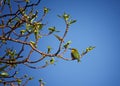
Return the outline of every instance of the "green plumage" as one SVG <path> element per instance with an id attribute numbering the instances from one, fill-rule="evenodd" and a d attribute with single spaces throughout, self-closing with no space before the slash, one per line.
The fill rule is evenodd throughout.
<path id="1" fill-rule="evenodd" d="M 77 49 L 73 48 L 71 50 L 71 54 L 72 60 L 76 60 L 76 58 L 79 63 L 80 61 L 80 55 Z"/>

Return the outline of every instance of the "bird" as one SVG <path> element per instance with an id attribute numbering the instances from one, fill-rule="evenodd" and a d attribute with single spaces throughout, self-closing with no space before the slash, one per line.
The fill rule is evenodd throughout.
<path id="1" fill-rule="evenodd" d="M 81 57 L 77 49 L 73 48 L 70 48 L 71 52 L 72 61 L 73 60 L 78 60 L 76 61 L 80 62 L 80 59 Z"/>

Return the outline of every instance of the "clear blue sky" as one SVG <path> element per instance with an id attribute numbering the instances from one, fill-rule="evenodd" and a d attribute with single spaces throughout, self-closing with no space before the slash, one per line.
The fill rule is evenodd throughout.
<path id="1" fill-rule="evenodd" d="M 61 32 L 64 31 L 65 25 L 63 21 L 56 16 L 58 14 L 63 14 L 64 12 L 69 13 L 72 17 L 73 19 L 77 19 L 77 22 L 70 27 L 70 30 L 66 39 L 67 42 L 67 40 L 71 40 L 72 42 L 71 47 L 73 47 L 77 48 L 80 52 L 84 49 L 90 45 L 97 46 L 94 50 L 90 52 L 81 59 L 81 63 L 77 63 L 77 61 L 72 61 L 72 62 L 60 60 L 61 59 L 57 59 L 56 65 L 51 65 L 44 69 L 38 70 L 34 70 L 30 71 L 26 70 L 22 70 L 22 72 L 29 73 L 29 76 L 30 75 L 34 76 L 35 80 L 30 82 L 27 86 L 36 86 L 40 84 L 37 81 L 37 79 L 44 78 L 42 79 L 46 82 L 46 86 L 120 86 L 120 34 L 120 0 L 42 0 L 40 6 L 36 9 L 41 11 L 43 7 L 47 7 L 51 9 L 51 10 L 45 19 L 45 21 L 48 21 L 48 26 L 52 25 L 57 27 Z M 41 48 L 46 48 L 42 46 L 50 45 L 55 47 L 52 49 L 56 49 L 58 45 L 56 38 L 52 38 L 47 40 L 43 40 Z M 68 55 L 67 53 L 66 57 L 70 57 L 69 53 Z"/>
<path id="2" fill-rule="evenodd" d="M 49 23 L 49 25 L 55 25 L 58 29 L 63 30 L 64 30 L 64 22 L 55 15 L 60 14 L 61 14 L 65 12 L 71 14 L 72 18 L 77 19 L 77 23 L 71 26 L 70 30 L 66 39 L 67 40 L 71 40 L 72 42 L 71 47 L 73 47 L 77 48 L 80 52 L 84 49 L 90 45 L 94 45 L 97 47 L 96 48 L 81 59 L 81 63 L 77 63 L 76 61 L 70 62 L 59 60 L 57 61 L 55 66 L 53 65 L 41 70 L 35 70 L 30 72 L 36 79 L 38 78 L 42 78 L 46 82 L 46 86 L 120 86 L 120 56 L 119 52 L 120 46 L 120 17 L 120 1 L 118 0 L 58 0 L 42 0 L 41 5 L 36 9 L 38 10 L 45 6 L 51 9 L 51 10 L 46 19 Z M 50 45 L 54 44 L 55 48 L 56 47 L 58 46 L 56 40 L 51 39 L 48 41 L 53 42 L 49 44 L 46 40 L 43 45 Z M 36 83 L 31 84 L 30 82 L 29 86 L 37 85 L 35 80 Z M 67 58 L 70 55 L 66 55 Z"/>

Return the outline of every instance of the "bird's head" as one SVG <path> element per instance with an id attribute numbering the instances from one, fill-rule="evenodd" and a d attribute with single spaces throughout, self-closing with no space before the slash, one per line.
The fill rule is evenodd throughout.
<path id="1" fill-rule="evenodd" d="M 78 50 L 74 48 L 73 48 L 68 48 L 73 52 Z"/>

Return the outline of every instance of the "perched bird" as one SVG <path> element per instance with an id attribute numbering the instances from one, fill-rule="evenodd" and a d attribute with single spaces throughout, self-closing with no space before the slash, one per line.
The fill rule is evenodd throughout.
<path id="1" fill-rule="evenodd" d="M 77 49 L 73 48 L 70 48 L 71 52 L 72 61 L 73 60 L 78 60 L 76 61 L 80 62 L 80 57 L 81 57 Z"/>

